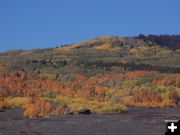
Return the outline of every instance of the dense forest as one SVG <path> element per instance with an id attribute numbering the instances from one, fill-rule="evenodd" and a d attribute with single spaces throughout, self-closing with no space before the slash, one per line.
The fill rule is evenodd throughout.
<path id="1" fill-rule="evenodd" d="M 59 46 L 54 48 L 27 50 L 12 50 L 0 54 L 0 109 L 4 109 L 14 107 L 21 107 L 24 111 L 24 115 L 29 118 L 33 118 L 42 117 L 50 115 L 55 115 L 78 114 L 78 111 L 82 109 L 90 109 L 94 113 L 118 113 L 128 111 L 128 106 L 149 107 L 175 107 L 180 105 L 180 35 L 150 35 L 146 36 L 141 34 L 135 37 L 103 37 L 76 44 Z"/>
<path id="2" fill-rule="evenodd" d="M 158 35 L 160 36 L 154 35 L 150 35 L 146 36 L 142 34 L 141 34 L 138 36 L 134 38 L 139 39 L 145 41 L 147 43 L 149 42 L 158 44 L 159 45 L 162 47 L 167 47 L 174 50 L 179 49 L 180 49 L 180 35 Z"/>

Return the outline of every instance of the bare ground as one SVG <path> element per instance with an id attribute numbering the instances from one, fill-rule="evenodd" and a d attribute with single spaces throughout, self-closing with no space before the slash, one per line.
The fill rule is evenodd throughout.
<path id="1" fill-rule="evenodd" d="M 180 108 L 169 108 L 165 109 L 155 108 L 129 108 L 129 112 L 113 115 L 96 115 L 96 114 L 88 116 L 56 116 L 40 119 L 29 120 L 23 117 L 21 109 L 8 109 L 0 112 L 0 135 L 164 135 L 165 130 L 165 126 L 164 119 L 180 119 Z"/>

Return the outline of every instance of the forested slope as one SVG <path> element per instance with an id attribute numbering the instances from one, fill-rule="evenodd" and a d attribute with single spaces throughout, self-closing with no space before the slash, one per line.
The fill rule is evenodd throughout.
<path id="1" fill-rule="evenodd" d="M 98 38 L 81 43 L 69 45 L 60 45 L 54 48 L 27 50 L 14 50 L 6 52 L 0 54 L 0 108 L 21 107 L 24 109 L 24 115 L 30 118 L 41 117 L 48 115 L 53 115 L 73 113 L 76 114 L 80 110 L 84 108 L 88 108 L 94 113 L 116 113 L 126 111 L 128 106 L 155 107 L 174 107 L 180 105 L 180 36 L 178 35 L 159 35 L 161 36 L 152 35 L 146 36 L 141 34 L 141 35 L 134 37 L 106 37 Z"/>

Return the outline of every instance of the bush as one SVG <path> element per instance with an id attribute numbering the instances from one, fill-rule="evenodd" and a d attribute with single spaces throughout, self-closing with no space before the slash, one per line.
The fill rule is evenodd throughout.
<path id="1" fill-rule="evenodd" d="M 26 97 L 17 97 L 13 98 L 8 98 L 7 101 L 7 106 L 10 107 L 21 107 L 22 106 L 27 102 L 28 98 Z"/>
<path id="2" fill-rule="evenodd" d="M 7 108 L 7 104 L 6 100 L 2 99 L 0 99 L 0 109 L 2 109 Z"/>
<path id="3" fill-rule="evenodd" d="M 52 110 L 52 105 L 46 100 L 38 98 L 30 98 L 24 106 L 23 109 L 24 107 L 24 116 L 31 119 L 33 118 L 44 117 L 50 115 L 50 114 Z"/>
<path id="4" fill-rule="evenodd" d="M 171 86 L 178 87 L 179 89 L 180 85 L 180 77 L 178 76 L 167 76 L 162 79 L 157 81 L 157 84 L 160 85 L 167 86 Z"/>
<path id="5" fill-rule="evenodd" d="M 42 93 L 39 95 L 43 98 L 47 99 L 48 100 L 52 100 L 56 98 L 58 93 L 56 92 L 51 91 L 47 91 L 47 92 Z"/>
<path id="6" fill-rule="evenodd" d="M 110 104 L 108 104 L 106 105 L 102 108 L 102 111 L 105 113 L 115 113 L 126 112 L 128 110 L 127 107 L 121 104 L 114 104 L 116 105 Z"/>
<path id="7" fill-rule="evenodd" d="M 150 83 L 154 80 L 153 79 L 152 77 L 140 77 L 138 80 L 138 82 L 141 84 Z"/>
<path id="8" fill-rule="evenodd" d="M 177 92 L 175 91 L 168 91 L 170 92 L 166 92 L 163 96 L 163 100 L 161 104 L 161 107 L 175 107 L 180 104 L 180 97 L 179 97 Z"/>

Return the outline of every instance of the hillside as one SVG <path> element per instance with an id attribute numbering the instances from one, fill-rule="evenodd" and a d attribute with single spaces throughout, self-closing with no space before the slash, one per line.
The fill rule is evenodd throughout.
<path id="1" fill-rule="evenodd" d="M 27 50 L 14 50 L 2 53 L 0 55 L 0 108 L 6 108 L 14 106 L 24 108 L 24 115 L 30 118 L 38 117 L 42 117 L 46 115 L 55 115 L 60 114 L 75 113 L 84 108 L 88 108 L 94 113 L 116 113 L 126 111 L 128 106 L 155 107 L 174 107 L 180 105 L 180 36 L 176 35 L 169 36 L 169 35 L 160 36 L 150 35 L 148 36 L 142 35 L 134 37 L 105 37 L 93 39 L 86 42 L 69 45 L 64 45 L 54 48 Z"/>
<path id="2" fill-rule="evenodd" d="M 175 36 L 178 40 L 172 40 L 172 48 L 169 44 L 159 44 L 150 40 L 149 41 L 140 35 L 141 36 L 135 37 L 126 37 L 122 38 L 116 37 L 106 37 L 94 39 L 89 41 L 77 44 L 63 46 L 63 47 L 52 48 L 42 49 L 38 49 L 25 51 L 21 50 L 15 50 L 6 52 L 0 54 L 0 66 L 1 72 L 12 72 L 16 70 L 23 70 L 27 72 L 32 72 L 36 74 L 46 73 L 46 69 L 48 69 L 49 74 L 66 74 L 81 73 L 86 75 L 91 76 L 90 72 L 91 70 L 95 73 L 99 73 L 108 72 L 106 73 L 118 72 L 119 73 L 129 71 L 139 70 L 158 71 L 164 73 L 168 72 L 173 73 L 180 73 L 180 62 L 179 60 L 180 56 L 180 52 L 179 47 L 180 45 L 178 41 L 180 36 Z M 162 39 L 162 43 L 165 41 Z M 174 36 L 171 37 L 174 39 Z"/>

